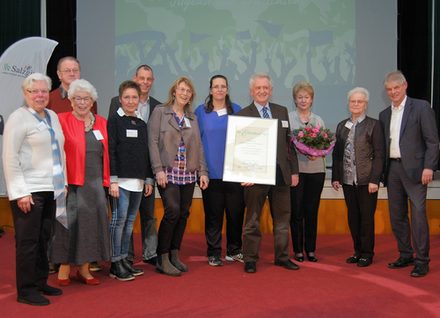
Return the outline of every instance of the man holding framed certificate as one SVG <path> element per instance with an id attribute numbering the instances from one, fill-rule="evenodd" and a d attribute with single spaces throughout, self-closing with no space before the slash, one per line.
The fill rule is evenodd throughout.
<path id="1" fill-rule="evenodd" d="M 275 253 L 275 265 L 291 270 L 296 270 L 300 267 L 289 259 L 288 251 L 290 219 L 290 186 L 297 186 L 299 170 L 296 153 L 290 150 L 290 131 L 287 108 L 273 103 L 269 103 L 272 93 L 272 82 L 270 76 L 266 74 L 256 74 L 251 77 L 249 85 L 253 102 L 237 114 L 243 116 L 277 120 L 276 150 L 275 184 L 263 184 L 246 181 L 242 183 L 244 187 L 244 197 L 247 210 L 243 234 L 243 250 L 245 265 L 245 273 L 256 273 L 256 263 L 259 257 L 258 253 L 261 241 L 260 218 L 265 199 L 268 196 L 273 222 Z M 270 149 L 264 148 L 260 151 L 266 151 Z"/>

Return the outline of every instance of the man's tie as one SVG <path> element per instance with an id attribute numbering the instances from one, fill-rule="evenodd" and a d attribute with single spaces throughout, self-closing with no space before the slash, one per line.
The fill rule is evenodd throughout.
<path id="1" fill-rule="evenodd" d="M 263 118 L 268 119 L 270 118 L 268 110 L 268 107 L 266 106 L 265 105 L 262 109 L 263 114 Z"/>

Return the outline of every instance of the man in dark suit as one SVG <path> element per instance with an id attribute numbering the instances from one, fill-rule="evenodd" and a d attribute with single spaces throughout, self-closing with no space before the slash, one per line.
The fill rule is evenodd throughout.
<path id="1" fill-rule="evenodd" d="M 147 197 L 143 196 L 141 202 L 139 209 L 141 225 L 142 248 L 143 260 L 146 263 L 156 266 L 157 256 L 156 252 L 158 240 L 156 225 L 157 221 L 154 214 L 154 203 L 155 197 L 154 194 Z M 141 92 L 138 110 L 144 121 L 147 123 L 150 116 L 155 107 L 161 103 L 153 97 L 149 95 L 151 89 L 154 82 L 154 76 L 152 68 L 145 64 L 144 64 L 137 67 L 133 80 L 140 86 Z M 108 118 L 117 114 L 117 112 L 121 104 L 119 100 L 119 95 L 112 98 L 109 110 Z M 133 235 L 129 253 L 129 257 L 134 261 Z"/>
<path id="2" fill-rule="evenodd" d="M 379 118 L 384 130 L 386 149 L 385 175 L 384 182 L 387 187 L 390 218 L 393 231 L 396 238 L 400 255 L 396 261 L 388 264 L 389 269 L 401 268 L 415 264 L 411 273 L 411 277 L 423 277 L 429 272 L 429 229 L 426 214 L 426 207 L 427 185 L 432 181 L 434 171 L 437 167 L 439 154 L 439 141 L 434 112 L 427 101 L 407 97 L 406 92 L 408 85 L 404 76 L 400 71 L 395 71 L 386 75 L 384 83 L 387 94 L 392 104 L 379 114 Z M 408 218 L 408 198 L 411 206 L 411 224 Z M 416 256 L 414 260 L 414 250 Z"/>
<path id="3" fill-rule="evenodd" d="M 268 118 L 278 119 L 277 151 L 276 162 L 276 185 L 241 183 L 244 187 L 244 196 L 247 209 L 246 218 L 243 233 L 243 252 L 245 264 L 245 273 L 256 273 L 256 263 L 259 257 L 258 253 L 261 241 L 260 223 L 259 222 L 263 206 L 268 195 L 272 215 L 275 246 L 275 265 L 291 270 L 296 270 L 300 267 L 289 259 L 288 250 L 290 219 L 290 186 L 297 186 L 299 170 L 296 153 L 290 150 L 290 131 L 287 108 L 268 102 L 272 94 L 272 81 L 268 74 L 254 74 L 250 80 L 250 94 L 253 99 L 253 103 L 240 111 L 238 115 L 242 116 Z"/>

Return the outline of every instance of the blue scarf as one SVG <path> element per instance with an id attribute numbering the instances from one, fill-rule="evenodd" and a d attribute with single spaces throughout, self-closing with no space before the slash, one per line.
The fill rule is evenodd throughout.
<path id="1" fill-rule="evenodd" d="M 49 112 L 44 108 L 45 116 L 45 120 L 39 116 L 33 109 L 27 106 L 27 108 L 34 116 L 39 122 L 43 122 L 47 127 L 51 137 L 52 154 L 53 160 L 53 175 L 54 197 L 56 201 L 56 217 L 57 221 L 61 223 L 67 230 L 68 224 L 66 206 L 66 200 L 64 188 L 65 188 L 64 172 L 63 165 L 61 158 L 61 150 L 53 128 L 52 129 L 51 118 Z"/>

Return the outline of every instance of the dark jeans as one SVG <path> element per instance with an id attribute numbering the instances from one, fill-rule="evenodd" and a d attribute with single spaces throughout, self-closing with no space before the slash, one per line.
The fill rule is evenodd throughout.
<path id="1" fill-rule="evenodd" d="M 16 248 L 16 282 L 17 292 L 19 296 L 27 296 L 34 293 L 38 293 L 38 287 L 44 286 L 47 282 L 49 268 L 48 267 L 47 249 L 48 243 L 51 237 L 56 207 L 56 202 L 54 199 L 54 193 L 50 191 L 32 193 L 33 204 L 30 212 L 24 213 L 18 206 L 16 200 L 10 202 L 13 218 L 15 230 Z"/>
<path id="2" fill-rule="evenodd" d="M 295 187 L 290 187 L 291 195 L 291 216 L 290 225 L 293 249 L 295 253 L 302 253 L 305 249 L 305 253 L 314 252 L 316 248 L 318 213 L 320 202 L 320 198 L 324 183 L 325 177 L 325 173 L 299 173 L 299 184 Z"/>
<path id="3" fill-rule="evenodd" d="M 225 182 L 220 179 L 210 179 L 208 188 L 202 191 L 202 195 L 205 215 L 205 233 L 207 244 L 207 256 L 221 256 L 222 229 L 223 225 L 224 213 L 226 213 L 227 227 L 226 226 L 227 248 L 227 255 L 234 255 L 241 253 L 242 241 L 241 237 L 243 224 L 244 210 L 244 204 L 243 189 L 239 183 L 229 182 Z"/>
<path id="4" fill-rule="evenodd" d="M 160 187 L 158 188 L 163 202 L 164 210 L 164 215 L 160 224 L 158 235 L 158 242 L 157 255 L 168 253 L 172 250 L 179 250 L 180 248 L 186 226 L 190 206 L 191 206 L 195 183 L 184 185 L 177 185 L 170 183 L 168 183 L 165 188 Z"/>
<path id="5" fill-rule="evenodd" d="M 367 258 L 372 258 L 374 254 L 375 233 L 374 232 L 374 216 L 376 208 L 378 192 L 372 193 L 368 193 L 368 185 L 348 185 L 344 184 L 343 187 L 344 196 L 348 211 L 348 222 L 353 241 L 355 255 Z"/>

